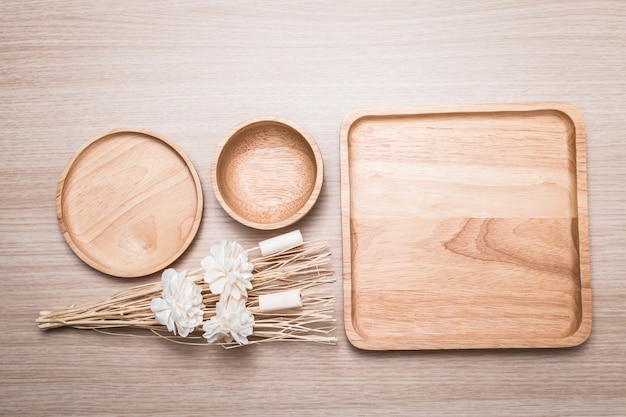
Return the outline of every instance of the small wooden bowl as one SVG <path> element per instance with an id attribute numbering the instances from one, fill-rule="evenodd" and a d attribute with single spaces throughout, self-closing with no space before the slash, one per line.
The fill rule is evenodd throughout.
<path id="1" fill-rule="evenodd" d="M 323 160 L 316 142 L 306 131 L 289 121 L 278 117 L 269 117 L 250 120 L 235 127 L 219 144 L 214 155 L 211 169 L 212 185 L 217 199 L 226 212 L 237 221 L 250 227 L 263 230 L 277 229 L 291 225 L 306 215 L 315 203 L 321 190 L 323 181 Z"/>

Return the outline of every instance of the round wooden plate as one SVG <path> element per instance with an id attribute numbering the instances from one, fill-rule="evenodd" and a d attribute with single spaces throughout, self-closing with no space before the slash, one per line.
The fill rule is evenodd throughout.
<path id="1" fill-rule="evenodd" d="M 314 139 L 300 127 L 289 121 L 278 117 L 252 119 L 239 125 L 221 141 L 215 152 L 211 170 L 212 184 L 217 200 L 229 215 L 244 225 L 263 230 L 273 230 L 291 225 L 308 213 L 315 203 L 320 193 L 323 181 L 323 161 L 318 147 Z"/>
<path id="2" fill-rule="evenodd" d="M 165 138 L 146 130 L 114 130 L 89 142 L 72 157 L 65 168 L 58 185 L 56 201 L 57 215 L 62 234 L 73 251 L 87 264 L 100 271 L 117 277 L 141 277 L 161 270 L 178 258 L 189 246 L 198 230 L 202 215 L 203 201 L 201 185 L 196 171 L 188 157 L 174 144 Z"/>

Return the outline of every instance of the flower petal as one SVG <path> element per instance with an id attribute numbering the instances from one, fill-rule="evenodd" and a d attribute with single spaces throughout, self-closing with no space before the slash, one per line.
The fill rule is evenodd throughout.
<path id="1" fill-rule="evenodd" d="M 224 291 L 225 285 L 225 280 L 221 279 L 223 280 L 218 280 L 211 283 L 210 284 L 210 289 L 212 293 L 216 295 L 220 295 Z"/>

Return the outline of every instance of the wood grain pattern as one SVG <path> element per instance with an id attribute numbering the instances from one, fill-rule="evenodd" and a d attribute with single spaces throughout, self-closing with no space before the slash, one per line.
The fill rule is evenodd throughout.
<path id="1" fill-rule="evenodd" d="M 366 349 L 406 349 L 572 347 L 584 342 L 591 332 L 591 284 L 588 268 L 587 204 L 584 124 L 580 112 L 566 102 L 431 109 L 358 111 L 346 117 L 341 132 L 342 166 L 342 215 L 344 255 L 344 314 L 347 334 L 353 345 Z"/>
<path id="2" fill-rule="evenodd" d="M 581 416 L 623 416 L 626 405 L 626 278 L 626 94 L 626 4 L 617 0 L 576 0 L 471 2 L 456 0 L 433 2 L 367 0 L 361 1 L 185 1 L 174 4 L 158 1 L 57 2 L 8 0 L 0 2 L 0 276 L 0 415 L 23 416 L 295 416 Z M 593 297 L 593 332 L 580 347 L 564 349 L 515 349 L 420 351 L 365 351 L 351 347 L 343 332 L 339 129 L 344 116 L 357 108 L 432 106 L 562 100 L 576 105 L 584 116 L 587 148 L 590 254 Z M 43 334 L 34 323 L 40 310 L 96 300 L 129 287 L 158 280 L 159 273 L 133 280 L 112 278 L 89 267 L 74 254 L 59 231 L 55 210 L 56 185 L 69 158 L 90 138 L 116 127 L 133 126 L 156 131 L 173 141 L 191 158 L 203 186 L 204 214 L 194 241 L 173 265 L 177 269 L 195 268 L 213 244 L 223 239 L 238 240 L 247 248 L 277 232 L 251 229 L 233 220 L 219 205 L 212 190 L 210 168 L 215 149 L 227 131 L 242 121 L 266 114 L 280 115 L 303 126 L 316 140 L 324 159 L 324 186 L 313 209 L 295 225 L 307 239 L 329 241 L 337 282 L 334 287 L 339 345 L 332 347 L 301 344 L 261 345 L 234 351 L 185 347 L 141 337 L 127 338 L 68 329 Z M 562 251 L 555 267 L 569 262 Z"/>
<path id="3" fill-rule="evenodd" d="M 276 116 L 263 117 L 243 122 L 226 135 L 215 151 L 211 171 L 213 190 L 221 206 L 235 219 L 241 223 L 257 229 L 268 230 L 280 229 L 291 225 L 299 220 L 309 212 L 317 200 L 323 184 L 323 160 L 317 144 L 311 135 L 299 126 L 288 120 Z"/>

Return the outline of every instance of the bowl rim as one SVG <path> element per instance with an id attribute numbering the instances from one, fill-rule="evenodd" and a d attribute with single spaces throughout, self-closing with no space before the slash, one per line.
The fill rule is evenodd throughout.
<path id="1" fill-rule="evenodd" d="M 299 125 L 285 118 L 277 116 L 261 116 L 245 120 L 238 124 L 230 130 L 222 138 L 218 144 L 214 152 L 211 165 L 211 182 L 213 190 L 217 200 L 224 210 L 234 219 L 240 223 L 249 227 L 261 230 L 274 230 L 289 226 L 297 222 L 309 212 L 316 202 L 320 194 L 323 183 L 324 169 L 323 159 L 317 143 L 311 135 Z M 255 125 L 263 122 L 267 122 L 285 125 L 294 130 L 304 139 L 314 155 L 316 168 L 316 175 L 314 187 L 305 204 L 295 213 L 289 217 L 275 222 L 267 223 L 258 222 L 242 216 L 233 209 L 228 203 L 222 194 L 219 185 L 217 173 L 217 168 L 226 144 L 241 131 Z"/>

